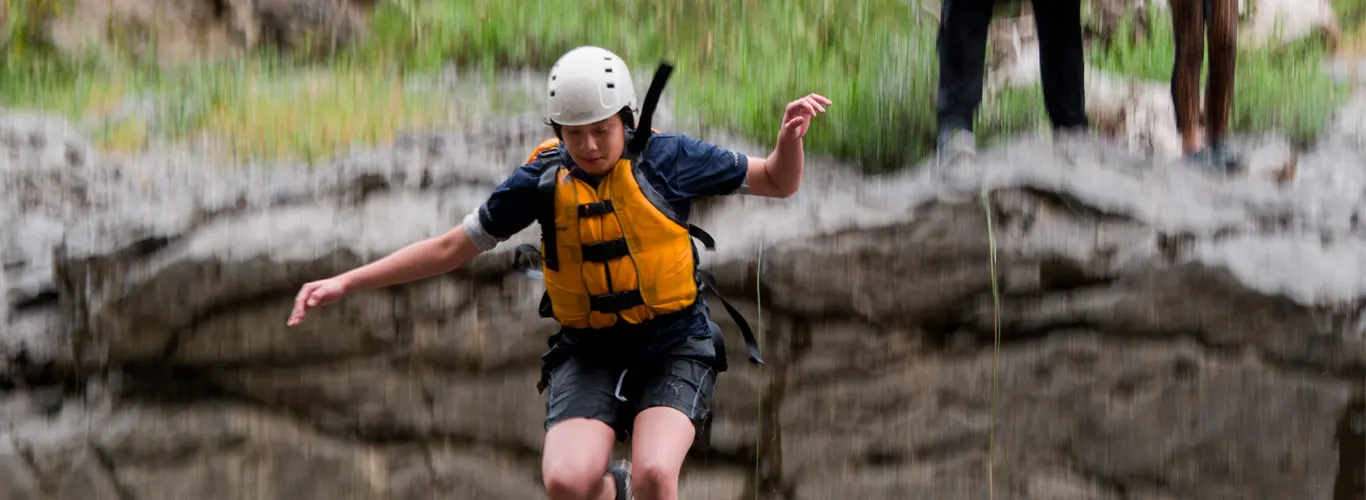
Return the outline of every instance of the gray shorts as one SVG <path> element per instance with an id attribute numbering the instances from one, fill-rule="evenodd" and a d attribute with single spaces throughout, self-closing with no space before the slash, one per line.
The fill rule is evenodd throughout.
<path id="1" fill-rule="evenodd" d="M 660 406 L 675 408 L 690 418 L 694 425 L 695 437 L 700 437 L 709 419 L 718 370 L 712 360 L 716 354 L 712 336 L 694 334 L 647 361 L 627 364 L 601 356 L 585 356 L 570 354 L 557 360 L 548 360 L 544 373 L 547 398 L 546 429 L 567 418 L 591 418 L 602 422 L 613 428 L 619 441 L 626 441 L 630 438 L 635 416 L 644 409 Z"/>

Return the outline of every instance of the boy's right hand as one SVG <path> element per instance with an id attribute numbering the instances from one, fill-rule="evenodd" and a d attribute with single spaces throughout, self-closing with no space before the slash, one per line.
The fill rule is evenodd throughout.
<path id="1" fill-rule="evenodd" d="M 287 321 L 287 326 L 295 326 L 301 322 L 306 311 L 312 308 L 337 302 L 346 292 L 346 288 L 343 282 L 336 278 L 330 278 L 323 280 L 305 283 L 296 297 L 294 307 Z"/>
<path id="2" fill-rule="evenodd" d="M 786 106 L 779 135 L 779 141 L 785 141 L 798 140 L 803 138 L 813 119 L 820 114 L 826 112 L 825 106 L 832 106 L 832 101 L 821 95 L 813 93 L 791 102 Z"/>

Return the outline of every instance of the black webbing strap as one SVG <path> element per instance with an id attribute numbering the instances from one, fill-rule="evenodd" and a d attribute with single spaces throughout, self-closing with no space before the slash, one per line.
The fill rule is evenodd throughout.
<path id="1" fill-rule="evenodd" d="M 601 295 L 590 296 L 590 306 L 591 310 L 604 313 L 615 313 L 644 304 L 643 297 L 638 289 Z"/>
<path id="2" fill-rule="evenodd" d="M 578 213 L 579 217 L 584 218 L 604 215 L 614 212 L 614 206 L 611 199 L 598 202 L 594 202 L 578 205 Z"/>
<path id="3" fill-rule="evenodd" d="M 652 116 L 664 87 L 673 69 L 669 63 L 661 62 L 655 73 L 642 105 L 640 119 L 630 143 L 628 143 L 628 151 L 635 153 L 642 153 L 652 133 Z"/>
<path id="4" fill-rule="evenodd" d="M 720 299 L 725 308 L 740 329 L 749 351 L 749 359 L 753 364 L 764 365 L 757 340 L 753 332 L 741 313 L 728 302 L 717 287 L 714 275 L 708 271 L 699 269 L 697 273 L 702 286 Z"/>
<path id="5" fill-rule="evenodd" d="M 606 262 L 629 255 L 629 247 L 626 240 L 621 238 L 604 242 L 581 245 L 582 256 L 582 260 L 586 262 Z"/>

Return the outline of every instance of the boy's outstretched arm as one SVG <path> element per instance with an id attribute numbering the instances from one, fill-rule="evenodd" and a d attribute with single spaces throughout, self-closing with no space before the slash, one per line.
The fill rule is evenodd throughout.
<path id="1" fill-rule="evenodd" d="M 540 171 L 527 164 L 519 168 L 493 192 L 485 202 L 455 227 L 443 234 L 410 244 L 377 261 L 329 278 L 306 283 L 296 296 L 294 307 L 287 321 L 288 326 L 298 325 L 306 312 L 312 308 L 333 303 L 352 292 L 384 287 L 418 280 L 450 272 L 464 265 L 481 253 L 492 249 L 500 242 L 530 225 L 535 220 L 534 203 Z"/>
<path id="2" fill-rule="evenodd" d="M 418 280 L 452 271 L 463 265 L 479 254 L 481 250 L 468 235 L 463 224 L 443 234 L 408 245 L 379 260 L 330 278 L 306 283 L 296 296 L 294 307 L 287 321 L 287 326 L 295 326 L 302 320 L 306 310 L 333 303 L 352 292 L 384 287 Z"/>
<path id="3" fill-rule="evenodd" d="M 748 176 L 749 194 L 774 198 L 788 198 L 798 191 L 804 166 L 804 156 L 803 137 L 815 116 L 826 111 L 825 107 L 833 104 L 830 100 L 818 94 L 811 94 L 787 104 L 775 148 L 768 157 L 748 157 Z"/>
<path id="4" fill-rule="evenodd" d="M 453 271 L 466 263 L 481 252 L 468 235 L 463 223 L 443 234 L 411 244 L 371 264 L 354 269 L 337 277 L 345 285 L 348 292 L 360 291 L 406 283 Z"/>

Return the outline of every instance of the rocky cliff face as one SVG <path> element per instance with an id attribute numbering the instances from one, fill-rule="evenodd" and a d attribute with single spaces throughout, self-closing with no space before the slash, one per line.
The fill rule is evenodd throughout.
<path id="1" fill-rule="evenodd" d="M 717 313 L 732 348 L 731 370 L 720 379 L 714 440 L 685 465 L 684 498 L 737 499 L 911 498 L 1186 499 L 1362 499 L 1366 300 L 1366 180 L 1360 143 L 1340 138 L 1301 158 L 1294 183 L 1277 185 L 1262 178 L 1216 178 L 1087 142 L 1060 153 L 1041 139 L 1011 143 L 956 169 L 868 179 L 812 158 L 802 193 L 789 200 L 718 199 L 699 208 L 696 222 L 716 235 L 720 248 L 703 259 L 761 332 L 768 367 L 745 364 L 741 339 L 726 315 Z M 0 222 L 3 302 L 0 313 L 0 499 L 542 499 L 538 464 L 544 401 L 534 388 L 541 352 L 555 325 L 535 315 L 540 285 L 508 270 L 514 245 L 535 238 L 535 228 L 450 276 L 354 295 L 314 313 L 299 328 L 284 327 L 292 296 L 303 282 L 343 271 L 453 226 L 543 137 L 533 117 L 474 134 L 424 137 L 314 171 L 286 168 L 219 172 L 191 161 L 149 157 L 126 163 L 101 157 L 63 123 L 38 116 L 0 114 Z"/>

